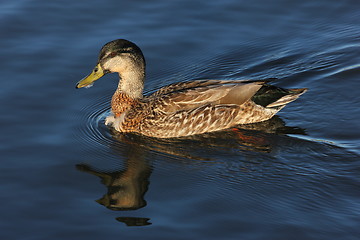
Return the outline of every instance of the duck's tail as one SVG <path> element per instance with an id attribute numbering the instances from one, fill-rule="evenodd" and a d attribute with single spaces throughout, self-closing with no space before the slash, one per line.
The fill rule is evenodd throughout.
<path id="1" fill-rule="evenodd" d="M 299 89 L 287 89 L 288 93 L 288 94 L 271 103 L 266 106 L 266 108 L 275 108 L 279 110 L 285 106 L 287 104 L 295 100 L 301 95 L 307 91 L 307 88 L 301 88 Z"/>
<path id="2" fill-rule="evenodd" d="M 307 91 L 307 88 L 291 89 L 286 89 L 266 84 L 264 84 L 261 88 L 252 98 L 252 99 L 255 103 L 264 107 L 267 108 L 273 109 L 278 111 L 284 107 L 287 104 L 295 100 L 301 95 Z"/>

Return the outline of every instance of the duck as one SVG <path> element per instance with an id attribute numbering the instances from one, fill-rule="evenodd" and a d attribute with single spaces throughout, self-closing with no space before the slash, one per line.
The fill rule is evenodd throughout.
<path id="1" fill-rule="evenodd" d="M 119 73 L 119 82 L 111 101 L 111 110 L 105 121 L 106 125 L 122 133 L 134 133 L 157 138 L 177 138 L 234 128 L 239 125 L 243 125 L 266 121 L 270 119 L 287 104 L 295 100 L 302 94 L 306 92 L 308 88 L 287 89 L 268 84 L 274 79 L 256 80 L 196 80 L 173 83 L 163 87 L 153 93 L 143 96 L 145 77 L 145 69 L 146 65 L 144 56 L 140 48 L 133 42 L 123 39 L 117 39 L 107 43 L 101 48 L 96 65 L 90 74 L 83 78 L 76 84 L 76 88 L 90 87 L 97 80 L 109 73 Z"/>

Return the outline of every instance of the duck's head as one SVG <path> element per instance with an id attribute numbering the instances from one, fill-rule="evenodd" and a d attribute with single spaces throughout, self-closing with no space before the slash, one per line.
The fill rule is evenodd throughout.
<path id="1" fill-rule="evenodd" d="M 130 74 L 134 79 L 134 76 L 138 76 L 142 82 L 145 74 L 145 60 L 141 50 L 137 45 L 127 40 L 123 39 L 119 39 L 106 43 L 101 49 L 99 55 L 98 61 L 95 67 L 91 73 L 77 83 L 76 88 L 89 87 L 97 80 L 106 74 L 115 72 L 119 73 L 121 78 L 127 78 Z"/>

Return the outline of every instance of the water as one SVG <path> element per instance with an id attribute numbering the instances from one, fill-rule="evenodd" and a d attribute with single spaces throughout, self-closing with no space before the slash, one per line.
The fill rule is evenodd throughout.
<path id="1" fill-rule="evenodd" d="M 1 111 L 1 172 L 0 176 L 1 204 L 0 239 L 7 239 L 225 239 L 357 239 L 360 235 L 359 172 L 360 136 L 359 132 L 360 8 L 358 1 L 211 1 L 89 1 L 85 3 L 73 1 L 42 1 L 21 0 L 0 2 Z M 75 90 L 75 83 L 90 72 L 96 61 L 98 52 L 103 44 L 117 38 L 129 39 L 141 46 L 147 61 L 146 93 L 173 82 L 205 78 L 219 79 L 278 78 L 274 83 L 280 86 L 296 88 L 307 87 L 309 91 L 284 109 L 270 122 L 240 131 L 227 131 L 187 139 L 161 140 L 131 135 L 119 135 L 104 126 L 103 122 L 109 110 L 109 100 L 117 83 L 117 76 L 109 75 L 100 80 L 90 89 Z"/>

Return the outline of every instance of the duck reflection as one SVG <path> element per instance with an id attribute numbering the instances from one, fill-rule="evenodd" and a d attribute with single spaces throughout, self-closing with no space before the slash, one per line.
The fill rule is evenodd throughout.
<path id="1" fill-rule="evenodd" d="M 99 171 L 96 170 L 87 165 L 82 164 L 77 166 L 77 169 L 94 175 L 100 177 L 102 182 L 107 188 L 107 193 L 101 198 L 97 202 L 112 210 L 135 210 L 146 206 L 146 201 L 144 200 L 144 196 L 148 189 L 149 181 L 149 177 L 152 171 L 151 167 L 144 158 L 142 149 L 131 148 L 128 152 L 128 157 L 127 157 L 124 170 L 111 172 Z"/>
<path id="2" fill-rule="evenodd" d="M 214 153 L 220 155 L 232 149 L 259 152 L 271 152 L 276 144 L 276 139 L 282 134 L 305 134 L 305 130 L 295 127 L 291 127 L 285 126 L 284 121 L 277 116 L 267 121 L 259 123 L 238 126 L 235 128 L 224 131 L 192 136 L 184 138 L 166 139 L 159 139 L 133 134 L 122 134 L 116 131 L 109 130 L 114 140 L 111 144 L 112 149 L 119 153 L 120 156 L 125 156 L 125 166 L 123 170 L 113 171 L 101 171 L 84 164 L 77 165 L 77 169 L 94 175 L 100 177 L 102 182 L 107 188 L 107 193 L 96 202 L 112 210 L 135 210 L 146 206 L 146 201 L 144 197 L 149 187 L 149 178 L 152 172 L 152 168 L 146 158 L 146 153 L 150 151 L 177 157 L 177 159 L 182 159 L 206 161 L 213 160 Z M 151 224 L 148 218 L 118 217 L 117 220 L 124 223 L 128 226 L 142 226 Z"/>

